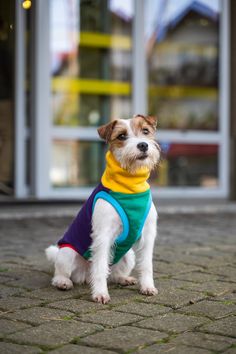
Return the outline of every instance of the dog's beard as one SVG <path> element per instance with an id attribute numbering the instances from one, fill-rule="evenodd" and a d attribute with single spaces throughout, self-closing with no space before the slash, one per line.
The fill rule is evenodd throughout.
<path id="1" fill-rule="evenodd" d="M 147 152 L 142 152 L 138 150 L 136 144 L 133 147 L 131 143 L 121 148 L 116 148 L 112 151 L 116 159 L 120 164 L 122 168 L 123 168 L 132 174 L 135 174 L 137 170 L 142 168 L 146 168 L 150 171 L 156 167 L 159 162 L 160 158 L 160 150 L 159 145 L 155 142 L 151 142 L 153 143 L 149 143 L 149 148 Z"/>

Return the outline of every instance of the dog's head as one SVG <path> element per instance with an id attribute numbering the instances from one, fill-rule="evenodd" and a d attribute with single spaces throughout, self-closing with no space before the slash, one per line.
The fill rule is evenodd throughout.
<path id="1" fill-rule="evenodd" d="M 160 159 L 160 148 L 155 139 L 155 135 L 157 122 L 157 118 L 149 116 L 137 115 L 130 119 L 125 120 L 121 119 L 115 120 L 108 124 L 102 126 L 98 128 L 99 136 L 110 145 L 110 149 L 117 160 L 123 168 L 133 173 L 138 169 L 145 167 L 151 170 L 157 165 Z"/>

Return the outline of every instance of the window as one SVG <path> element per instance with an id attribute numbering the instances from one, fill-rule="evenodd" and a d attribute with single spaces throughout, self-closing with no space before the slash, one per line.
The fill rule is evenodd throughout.
<path id="1" fill-rule="evenodd" d="M 82 1 L 52 0 L 51 5 L 50 29 L 51 81 L 52 91 L 51 95 L 52 123 L 60 134 L 60 138 L 55 133 L 52 148 L 52 160 L 50 170 L 50 178 L 52 186 L 80 187 L 92 186 L 99 182 L 104 164 L 104 145 L 100 142 L 91 142 L 91 135 L 97 139 L 96 127 L 116 117 L 129 117 L 131 112 L 132 44 L 132 28 L 133 8 L 132 1 L 121 2 L 112 0 L 108 1 L 101 0 L 97 1 Z M 79 132 L 77 137 L 73 134 L 73 138 L 68 135 L 71 130 Z M 87 134 L 82 142 L 79 138 L 82 131 Z"/>
<path id="2" fill-rule="evenodd" d="M 146 58 L 148 77 L 148 113 L 159 116 L 158 136 L 162 146 L 163 154 L 163 160 L 158 170 L 154 172 L 151 181 L 153 185 L 168 187 L 201 187 L 205 189 L 217 189 L 220 184 L 219 162 L 220 146 L 220 108 L 219 104 L 220 100 L 219 88 L 220 56 L 219 48 L 221 8 L 219 0 L 179 1 L 172 0 L 166 1 L 159 0 L 146 2 Z"/>

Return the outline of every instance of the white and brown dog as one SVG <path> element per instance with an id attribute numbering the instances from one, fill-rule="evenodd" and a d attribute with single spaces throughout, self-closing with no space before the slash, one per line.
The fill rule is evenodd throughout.
<path id="1" fill-rule="evenodd" d="M 154 243 L 157 231 L 157 213 L 151 198 L 150 187 L 147 181 L 151 171 L 158 163 L 160 159 L 160 148 L 155 140 L 156 124 L 156 117 L 138 115 L 126 120 L 120 119 L 98 128 L 99 136 L 108 143 L 110 148 L 106 155 L 106 167 L 100 183 L 93 192 L 76 217 L 64 235 L 59 241 L 57 246 L 51 246 L 46 249 L 47 258 L 55 264 L 55 273 L 51 284 L 60 289 L 69 289 L 73 287 L 73 283 L 90 283 L 92 290 L 92 297 L 95 302 L 106 303 L 110 300 L 107 284 L 107 280 L 124 285 L 135 284 L 137 280 L 129 275 L 136 265 L 141 294 L 152 295 L 158 294 L 153 279 L 153 267 L 152 260 Z"/>

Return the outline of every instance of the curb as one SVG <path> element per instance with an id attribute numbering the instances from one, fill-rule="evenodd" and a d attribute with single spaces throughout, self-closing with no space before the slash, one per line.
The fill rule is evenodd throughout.
<path id="1" fill-rule="evenodd" d="M 236 204 L 232 203 L 233 204 L 205 205 L 189 205 L 177 206 L 178 205 L 171 206 L 161 206 L 157 207 L 158 213 L 160 215 L 186 215 L 203 214 L 207 215 L 220 214 L 236 214 Z M 68 208 L 52 210 L 43 208 L 45 210 L 32 210 L 14 211 L 0 212 L 0 220 L 16 220 L 31 219 L 54 218 L 73 218 L 77 214 L 81 207 L 70 208 L 66 207 Z"/>

